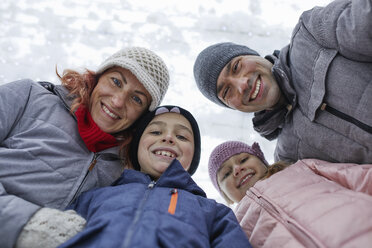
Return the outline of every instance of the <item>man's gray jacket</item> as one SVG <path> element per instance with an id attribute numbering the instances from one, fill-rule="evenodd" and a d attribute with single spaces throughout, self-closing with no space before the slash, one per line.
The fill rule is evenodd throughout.
<path id="1" fill-rule="evenodd" d="M 9 248 L 13 247 L 23 227 L 39 208 L 44 206 L 63 210 L 80 193 L 91 188 L 109 185 L 121 175 L 123 167 L 118 157 L 118 148 L 111 148 L 98 153 L 89 152 L 79 134 L 75 117 L 69 113 L 71 100 L 67 95 L 67 90 L 59 85 L 54 88 L 54 92 L 46 89 L 39 84 L 29 80 L 21 80 L 0 86 L 0 224 L 0 247 Z"/>
<path id="2" fill-rule="evenodd" d="M 286 108 L 257 112 L 253 120 L 255 130 L 268 139 L 278 138 L 275 153 L 275 160 L 289 160 L 294 161 L 305 158 L 315 158 L 335 162 L 372 163 L 372 0 L 337 0 L 324 7 L 317 7 L 303 13 L 293 32 L 290 45 L 282 49 L 279 53 L 265 57 L 274 63 L 272 70 L 289 104 Z"/>

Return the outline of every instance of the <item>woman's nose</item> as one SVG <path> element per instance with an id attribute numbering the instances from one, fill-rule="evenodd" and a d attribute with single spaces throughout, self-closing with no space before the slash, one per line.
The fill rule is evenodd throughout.
<path id="1" fill-rule="evenodd" d="M 111 101 L 113 105 L 113 107 L 120 108 L 124 106 L 126 101 L 127 101 L 127 93 L 121 94 L 120 94 L 117 93 L 112 96 Z"/>

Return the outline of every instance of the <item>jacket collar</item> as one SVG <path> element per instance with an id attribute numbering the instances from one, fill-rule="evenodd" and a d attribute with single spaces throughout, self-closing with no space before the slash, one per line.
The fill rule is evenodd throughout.
<path id="1" fill-rule="evenodd" d="M 185 190 L 196 195 L 199 195 L 203 197 L 207 197 L 205 193 L 194 181 L 191 177 L 189 173 L 185 170 L 177 159 L 174 159 L 171 163 L 166 170 L 156 182 L 156 187 L 175 188 Z M 139 171 L 134 170 L 130 169 L 125 169 L 120 178 L 112 184 L 113 186 L 126 184 L 133 183 L 150 184 L 152 180 L 150 176 Z"/>

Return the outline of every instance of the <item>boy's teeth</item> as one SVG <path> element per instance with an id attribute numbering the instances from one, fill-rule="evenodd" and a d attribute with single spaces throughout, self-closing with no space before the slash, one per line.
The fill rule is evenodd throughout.
<path id="1" fill-rule="evenodd" d="M 105 105 L 102 105 L 102 109 L 105 110 L 103 111 L 113 118 L 118 119 L 119 117 L 118 116 L 114 114 L 110 111 L 109 110 Z"/>
<path id="2" fill-rule="evenodd" d="M 155 154 L 169 157 L 174 158 L 175 156 L 176 155 L 168 151 L 156 151 Z"/>
<path id="3" fill-rule="evenodd" d="M 261 82 L 261 80 L 258 80 L 256 84 L 256 86 L 255 90 L 252 95 L 250 99 L 250 100 L 254 100 L 257 96 L 260 88 Z"/>

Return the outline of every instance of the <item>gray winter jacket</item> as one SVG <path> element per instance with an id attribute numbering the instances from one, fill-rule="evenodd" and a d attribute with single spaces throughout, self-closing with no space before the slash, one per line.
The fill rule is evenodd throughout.
<path id="1" fill-rule="evenodd" d="M 76 118 L 69 113 L 69 108 L 71 101 L 67 96 L 67 90 L 60 85 L 55 87 L 55 94 L 30 80 L 21 80 L 0 86 L 0 222 L 0 241 L 1 247 L 13 247 L 21 230 L 30 218 L 39 208 L 44 206 L 63 210 L 74 198 L 82 192 L 95 187 L 100 187 L 109 185 L 121 175 L 123 167 L 118 157 L 118 147 L 111 148 L 98 153 L 90 152 L 86 147 L 78 132 Z"/>
<path id="2" fill-rule="evenodd" d="M 281 50 L 278 57 L 273 55 L 265 57 L 274 63 L 273 72 L 282 90 L 290 105 L 285 108 L 256 112 L 253 121 L 255 129 L 263 136 L 269 139 L 278 138 L 275 153 L 275 160 L 290 160 L 295 161 L 306 158 L 315 158 L 333 162 L 372 163 L 372 0 L 337 0 L 323 8 L 317 7 L 303 13 L 293 32 L 290 45 Z"/>

